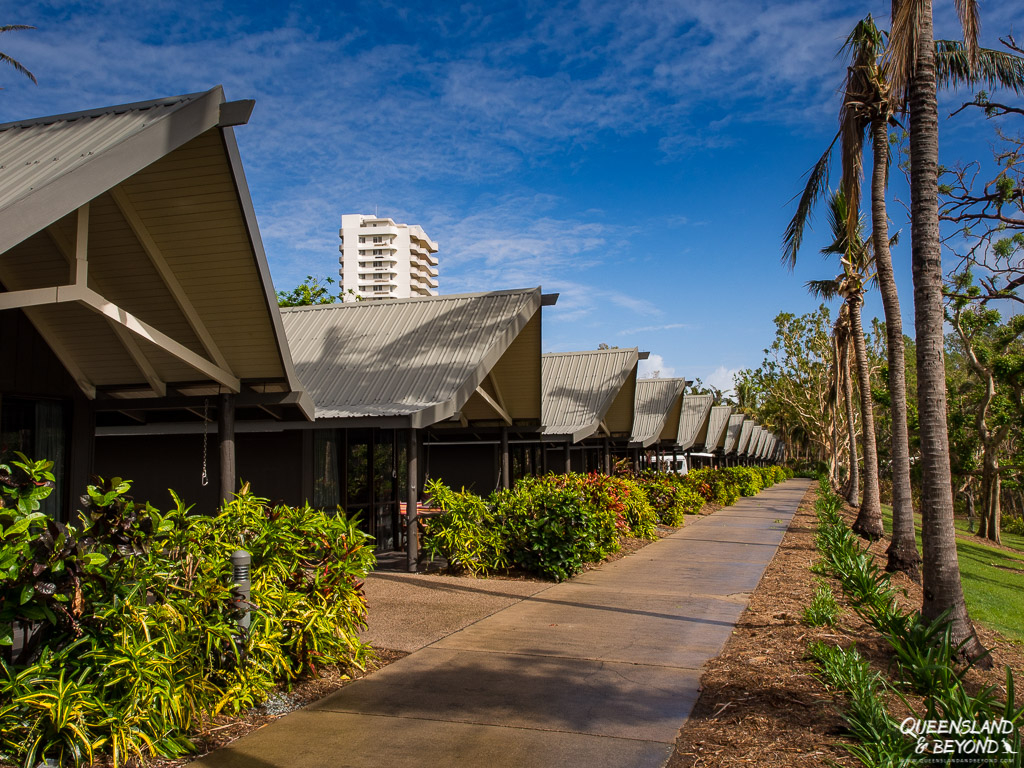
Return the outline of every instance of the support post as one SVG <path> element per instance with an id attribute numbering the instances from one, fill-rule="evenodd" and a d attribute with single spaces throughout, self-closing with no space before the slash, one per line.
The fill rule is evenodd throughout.
<path id="1" fill-rule="evenodd" d="M 231 500 L 236 484 L 235 419 L 235 400 L 233 394 L 221 394 L 219 398 L 218 417 L 218 431 L 220 470 L 220 487 L 222 503 L 226 503 Z"/>
<path id="2" fill-rule="evenodd" d="M 407 539 L 406 543 L 407 565 L 407 571 L 414 574 L 417 570 L 418 552 L 417 506 L 418 502 L 418 461 L 419 457 L 417 433 L 417 429 L 409 428 L 408 433 L 407 457 L 408 489 L 406 512 L 406 523 Z"/>
<path id="3" fill-rule="evenodd" d="M 605 437 L 603 445 L 604 449 L 604 474 L 611 476 L 612 472 L 611 465 L 612 467 L 611 456 L 610 441 L 608 437 Z"/>
<path id="4" fill-rule="evenodd" d="M 571 445 L 570 441 L 567 440 L 565 444 L 564 451 L 564 460 L 565 466 L 564 470 L 566 474 L 571 473 L 571 455 L 570 453 Z"/>
<path id="5" fill-rule="evenodd" d="M 509 489 L 511 484 L 511 474 L 508 433 L 508 427 L 501 427 L 501 441 L 500 448 L 501 454 L 500 458 L 501 472 L 501 484 L 504 489 Z"/>

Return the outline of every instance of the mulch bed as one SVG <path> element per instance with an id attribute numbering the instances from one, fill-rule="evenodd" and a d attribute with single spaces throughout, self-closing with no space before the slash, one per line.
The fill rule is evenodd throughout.
<path id="1" fill-rule="evenodd" d="M 813 676 L 814 664 L 805 658 L 807 643 L 815 639 L 846 646 L 852 643 L 881 672 L 889 669 L 891 654 L 884 640 L 852 611 L 834 580 L 833 591 L 843 611 L 837 627 L 812 628 L 802 624 L 801 615 L 813 596 L 818 577 L 809 568 L 819 559 L 814 541 L 817 523 L 813 507 L 816 491 L 813 487 L 804 497 L 776 555 L 763 576 L 723 653 L 706 665 L 701 681 L 701 696 L 679 736 L 668 768 L 720 767 L 754 765 L 781 768 L 834 764 L 849 766 L 858 764 L 844 752 L 845 726 L 840 714 L 846 704 L 841 696 L 832 694 Z M 990 684 L 1005 695 L 1005 665 L 1015 670 L 1024 669 L 1024 648 L 979 625 L 978 635 L 997 663 L 991 670 L 969 670 L 966 680 L 969 690 Z M 904 593 L 899 599 L 906 610 L 915 610 L 921 605 L 921 587 L 902 574 L 895 574 L 892 584 Z M 888 702 L 891 713 L 899 719 L 908 712 L 896 697 Z M 871 545 L 877 559 L 884 563 L 888 539 Z M 856 515 L 849 507 L 843 511 L 851 524 Z"/>

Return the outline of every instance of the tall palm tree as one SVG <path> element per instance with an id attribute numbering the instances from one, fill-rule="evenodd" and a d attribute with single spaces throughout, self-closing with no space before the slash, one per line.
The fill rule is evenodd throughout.
<path id="1" fill-rule="evenodd" d="M 894 0 L 891 41 L 884 60 L 895 106 L 909 105 L 912 267 L 914 289 L 922 484 L 923 599 L 921 613 L 927 621 L 947 615 L 952 640 L 969 658 L 984 659 L 985 650 L 977 636 L 965 604 L 957 554 L 948 439 L 944 347 L 943 279 L 938 211 L 938 143 L 937 76 L 931 0 Z M 956 5 L 964 33 L 965 54 L 970 65 L 977 61 L 978 11 L 976 0 L 957 0 Z"/>
<path id="2" fill-rule="evenodd" d="M 842 146 L 843 176 L 842 188 L 849 201 L 859 200 L 865 132 L 870 131 L 872 154 L 871 200 L 872 238 L 878 282 L 886 321 L 888 380 L 892 425 L 891 435 L 893 528 L 888 554 L 887 571 L 902 571 L 918 581 L 921 558 L 916 547 L 911 490 L 906 391 L 905 354 L 901 311 L 890 254 L 886 197 L 889 160 L 888 124 L 893 120 L 894 94 L 880 60 L 884 50 L 884 37 L 870 15 L 856 25 L 842 48 L 851 53 L 840 116 L 840 130 L 810 173 L 796 213 L 785 234 L 783 261 L 793 264 L 813 205 L 828 187 L 829 165 L 835 144 Z M 972 62 L 964 44 L 953 41 L 935 42 L 937 72 L 942 86 L 983 83 L 993 87 L 1009 87 L 1018 93 L 1024 83 L 1024 63 L 1020 58 L 1001 51 L 979 49 Z"/>
<path id="3" fill-rule="evenodd" d="M 862 452 L 864 460 L 863 497 L 853 531 L 870 540 L 877 540 L 884 535 L 878 480 L 878 465 L 869 369 L 861 315 L 864 294 L 868 281 L 872 279 L 873 259 L 870 246 L 863 239 L 863 218 L 850 212 L 844 193 L 840 190 L 834 193 L 830 201 L 829 220 L 834 242 L 822 249 L 823 254 L 834 254 L 839 256 L 843 272 L 833 280 L 809 281 L 806 286 L 814 294 L 823 298 L 843 297 L 849 316 L 849 335 L 854 347 L 857 373 L 860 393 Z M 856 224 L 851 234 L 849 227 L 851 217 Z"/>
<path id="4" fill-rule="evenodd" d="M 19 61 L 0 51 L 0 61 L 11 66 L 18 72 L 29 78 L 34 83 L 38 82 L 35 77 L 26 67 L 24 67 Z M 0 25 L 0 34 L 15 31 L 35 29 L 35 27 L 27 25 Z"/>

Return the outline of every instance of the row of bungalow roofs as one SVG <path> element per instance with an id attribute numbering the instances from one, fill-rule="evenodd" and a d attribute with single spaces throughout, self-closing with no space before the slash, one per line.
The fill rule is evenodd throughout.
<path id="1" fill-rule="evenodd" d="M 699 454 L 725 461 L 771 462 L 783 449 L 774 434 L 707 395 L 684 394 L 684 379 L 637 379 L 637 348 L 541 354 L 542 309 L 558 298 L 537 288 L 392 301 L 279 309 L 234 134 L 250 117 L 253 101 L 227 102 L 219 85 L 207 92 L 3 124 L 0 128 L 0 337 L 6 362 L 0 369 L 0 461 L 16 451 L 54 459 L 59 491 L 46 503 L 53 515 L 72 515 L 74 495 L 60 489 L 83 487 L 93 475 L 133 478 L 137 497 L 157 500 L 173 487 L 183 498 L 212 509 L 244 480 L 269 499 L 334 506 L 362 515 L 381 550 L 416 546 L 403 532 L 402 500 L 414 514 L 424 481 L 432 476 L 482 492 L 510 484 L 518 476 L 546 471 L 607 471 L 622 457 L 639 464 L 648 453 Z"/>

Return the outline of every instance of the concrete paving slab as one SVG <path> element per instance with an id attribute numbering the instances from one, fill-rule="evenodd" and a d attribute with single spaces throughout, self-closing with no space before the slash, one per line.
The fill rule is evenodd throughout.
<path id="1" fill-rule="evenodd" d="M 547 768 L 584 765 L 590 768 L 647 768 L 666 764 L 674 743 L 600 737 L 548 730 L 523 729 L 475 724 L 302 710 L 293 714 L 191 764 L 197 768 L 437 768 L 442 767 L 489 768 L 508 766 L 518 768 Z"/>
<path id="2" fill-rule="evenodd" d="M 369 607 L 368 627 L 360 636 L 376 648 L 411 652 L 417 650 L 481 619 L 551 587 L 549 583 L 521 580 L 459 578 L 439 575 L 378 572 L 367 577 L 364 588 Z"/>
<path id="3" fill-rule="evenodd" d="M 691 597 L 683 607 L 664 606 L 662 611 L 636 609 L 631 606 L 610 610 L 596 604 L 576 604 L 568 601 L 546 604 L 530 600 L 445 638 L 433 646 L 438 648 L 486 651 L 501 649 L 505 652 L 532 656 L 553 656 L 696 669 L 722 648 L 742 612 L 745 604 L 704 597 Z"/>
<path id="4" fill-rule="evenodd" d="M 388 590 L 409 590 L 424 603 L 422 614 L 409 623 L 437 640 L 395 663 L 354 683 L 308 709 L 287 716 L 194 764 L 214 768 L 253 767 L 324 768 L 336 766 L 487 766 L 491 768 L 664 766 L 669 757 L 677 734 L 698 696 L 700 666 L 721 651 L 809 482 L 792 481 L 702 519 L 627 558 L 588 572 L 567 583 L 540 587 L 523 600 L 516 587 L 461 580 L 433 583 L 405 577 L 368 584 L 386 603 Z M 445 608 L 443 596 L 470 595 L 480 609 L 493 612 L 478 620 L 462 609 Z M 393 626 L 382 633 L 394 642 L 412 642 Z M 434 613 L 445 613 L 460 629 L 452 633 Z"/>
<path id="5" fill-rule="evenodd" d="M 538 729 L 667 742 L 674 741 L 681 724 L 696 702 L 699 671 L 582 659 L 520 656 L 508 652 L 498 653 L 445 649 L 434 647 L 420 651 L 319 701 L 310 710 L 383 715 Z M 430 697 L 409 697 L 408 690 L 431 691 Z"/>

